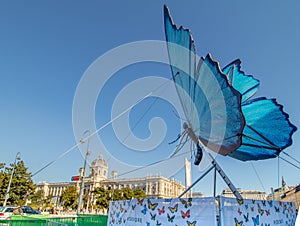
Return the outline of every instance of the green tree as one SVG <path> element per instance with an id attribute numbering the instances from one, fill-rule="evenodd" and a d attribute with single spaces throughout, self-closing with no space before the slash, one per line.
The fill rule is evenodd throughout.
<path id="1" fill-rule="evenodd" d="M 127 187 L 121 190 L 117 189 L 111 189 L 107 190 L 102 187 L 98 187 L 93 191 L 94 195 L 94 197 L 96 200 L 96 208 L 101 209 L 108 209 L 109 205 L 109 202 L 113 200 L 128 200 L 134 198 L 146 198 L 146 196 L 142 188 L 137 188 L 133 191 L 132 189 Z"/>
<path id="2" fill-rule="evenodd" d="M 131 188 L 127 187 L 126 186 L 123 190 L 123 197 L 125 200 L 129 200 L 133 198 L 134 194 L 133 190 Z"/>
<path id="3" fill-rule="evenodd" d="M 35 191 L 36 187 L 33 181 L 32 182 L 31 174 L 25 166 L 24 162 L 20 159 L 19 158 L 16 164 L 11 164 L 10 167 L 5 167 L 3 171 L 4 164 L 1 164 L 0 189 L 0 196 L 4 198 L 6 191 L 7 193 L 7 187 L 9 182 L 10 176 L 14 167 L 14 173 L 12 179 L 9 195 L 9 199 L 7 201 L 7 205 L 24 205 L 26 202 Z M 4 199 L 1 199 L 1 203 L 3 204 Z"/>
<path id="4" fill-rule="evenodd" d="M 1 172 L 2 172 L 6 164 L 4 163 L 0 163 L 0 168 Z"/>
<path id="5" fill-rule="evenodd" d="M 115 200 L 124 200 L 123 194 L 122 190 L 117 189 L 113 189 L 115 190 L 112 190 L 112 199 Z"/>
<path id="6" fill-rule="evenodd" d="M 111 195 L 110 191 L 105 189 L 102 187 L 97 187 L 99 188 L 95 188 L 94 192 L 93 190 L 94 196 L 94 197 L 96 200 L 96 208 L 101 209 L 107 209 L 109 206 L 109 202 L 111 199 Z"/>
<path id="7" fill-rule="evenodd" d="M 0 163 L 0 203 L 3 203 L 4 201 L 4 197 L 5 191 L 2 191 L 2 187 L 4 187 L 3 185 L 5 182 L 5 174 L 4 169 L 5 163 Z"/>
<path id="8" fill-rule="evenodd" d="M 44 192 L 43 190 L 37 190 L 31 197 L 31 201 L 33 205 L 37 206 L 41 206 L 43 205 L 45 201 Z"/>
<path id="9" fill-rule="evenodd" d="M 134 188 L 133 195 L 134 193 L 133 197 L 136 198 L 146 198 L 146 195 L 143 189 L 140 188 L 136 188 L 135 190 Z"/>
<path id="10" fill-rule="evenodd" d="M 70 208 L 74 210 L 75 209 L 77 208 L 78 202 L 78 194 L 76 186 L 72 185 L 72 186 L 67 187 L 65 191 L 63 191 L 61 199 L 63 203 L 63 206 L 68 209 Z"/>

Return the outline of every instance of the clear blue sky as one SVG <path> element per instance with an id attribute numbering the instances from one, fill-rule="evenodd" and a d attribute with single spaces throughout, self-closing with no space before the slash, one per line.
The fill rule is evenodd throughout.
<path id="1" fill-rule="evenodd" d="M 24 2 L 6 1 L 0 2 L 0 95 L 1 155 L 0 162 L 12 163 L 17 152 L 21 152 L 21 156 L 30 172 L 35 172 L 79 141 L 74 138 L 72 120 L 72 107 L 76 88 L 85 71 L 96 59 L 112 49 L 127 43 L 144 40 L 164 40 L 163 15 L 163 5 L 168 4 L 175 23 L 190 28 L 194 37 L 198 55 L 205 55 L 209 52 L 223 66 L 237 58 L 242 60 L 242 69 L 247 73 L 253 75 L 262 82 L 257 96 L 275 98 L 284 106 L 284 110 L 289 113 L 291 122 L 300 128 L 299 104 L 300 92 L 300 74 L 298 70 L 300 55 L 300 13 L 300 2 L 295 0 L 287 1 L 195 1 L 93 1 L 84 2 L 64 1 L 28 1 Z M 149 137 L 148 123 L 150 119 L 156 116 L 163 118 L 168 126 L 166 138 L 153 152 L 147 152 L 146 157 L 134 152 L 126 153 L 122 152 L 125 148 L 113 136 L 111 126 L 100 131 L 99 138 L 115 156 L 124 155 L 128 164 L 144 165 L 164 158 L 171 153 L 174 146 L 167 145 L 181 130 L 180 121 L 173 112 L 173 107 L 160 99 L 152 106 L 154 98 L 149 98 L 135 108 L 130 116 L 131 127 L 146 112 L 145 116 L 134 130 L 136 136 L 144 138 Z M 97 128 L 109 121 L 112 103 L 121 88 L 130 82 L 144 76 L 159 76 L 169 79 L 171 75 L 168 67 L 159 64 L 143 63 L 124 68 L 112 77 L 99 95 L 95 109 L 95 119 Z M 75 149 L 34 177 L 35 182 L 44 181 L 52 182 L 61 181 L 69 181 L 71 176 L 75 175 L 84 162 L 79 149 Z M 219 157 L 219 161 L 236 186 L 245 189 L 263 189 L 250 163 L 245 163 L 226 157 Z M 260 176 L 266 191 L 270 192 L 270 187 L 277 187 L 278 171 L 278 159 L 252 162 Z M 280 177 L 284 176 L 288 185 L 299 184 L 300 171 L 280 160 Z M 300 160 L 300 141 L 298 130 L 293 136 L 294 144 L 285 151 Z M 209 195 L 213 180 L 210 174 L 206 179 L 198 185 L 197 189 Z M 118 165 L 109 159 L 110 169 L 117 169 L 120 175 L 127 168 L 118 168 Z M 100 148 L 93 146 L 93 138 L 91 138 L 91 149 L 95 155 L 102 154 Z M 197 168 L 193 168 L 194 180 L 200 174 Z M 225 184 L 218 179 L 218 190 L 224 188 Z M 182 171 L 174 176 L 182 182 Z M 150 112 L 146 110 L 151 106 Z"/>

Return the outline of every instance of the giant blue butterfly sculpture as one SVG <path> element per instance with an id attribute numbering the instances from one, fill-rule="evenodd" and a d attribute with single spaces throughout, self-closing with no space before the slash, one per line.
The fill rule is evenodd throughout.
<path id="1" fill-rule="evenodd" d="M 197 59 L 193 38 L 189 30 L 175 25 L 170 15 L 169 9 L 165 5 L 164 10 L 165 32 L 172 75 L 186 118 L 187 122 L 184 127 L 190 138 L 197 144 L 197 152 L 195 160 L 196 165 L 200 163 L 202 156 L 201 144 L 205 146 L 214 152 L 232 157 L 243 161 L 267 159 L 277 157 L 283 149 L 292 144 L 292 134 L 298 129 L 289 122 L 289 116 L 283 111 L 283 107 L 277 103 L 275 99 L 268 99 L 264 97 L 253 99 L 249 99 L 257 92 L 259 85 L 259 81 L 241 71 L 241 63 L 238 59 L 222 69 L 221 69 L 218 62 L 214 61 L 209 53 L 205 58 Z"/>

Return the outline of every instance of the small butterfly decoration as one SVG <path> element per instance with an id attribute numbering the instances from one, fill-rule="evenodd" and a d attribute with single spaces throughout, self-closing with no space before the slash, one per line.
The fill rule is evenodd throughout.
<path id="1" fill-rule="evenodd" d="M 270 214 L 270 210 L 265 210 L 266 214 L 266 216 L 269 216 Z"/>
<path id="2" fill-rule="evenodd" d="M 267 201 L 270 207 L 273 207 L 273 201 L 271 200 L 269 200 Z"/>
<path id="3" fill-rule="evenodd" d="M 144 206 L 144 208 L 145 209 L 141 210 L 141 214 L 142 212 L 145 216 L 147 212 L 147 208 L 145 204 Z"/>
<path id="4" fill-rule="evenodd" d="M 195 226 L 197 222 L 198 221 L 192 221 L 194 222 L 187 221 L 187 225 L 190 226 Z"/>
<path id="5" fill-rule="evenodd" d="M 167 217 L 169 222 L 173 222 L 174 218 L 175 220 L 175 215 L 171 216 L 168 214 L 167 213 Z"/>
<path id="6" fill-rule="evenodd" d="M 150 211 L 151 220 L 154 220 L 155 222 L 156 218 L 156 214 L 152 214 Z"/>
<path id="7" fill-rule="evenodd" d="M 159 207 L 158 210 L 158 214 L 160 215 L 165 213 L 165 206 L 164 206 L 160 209 Z"/>
<path id="8" fill-rule="evenodd" d="M 181 209 L 181 215 L 183 219 L 188 218 L 190 218 L 190 210 L 188 210 L 185 214 Z"/>
<path id="9" fill-rule="evenodd" d="M 136 204 L 131 206 L 132 208 L 132 210 L 134 210 L 136 206 Z"/>
<path id="10" fill-rule="evenodd" d="M 158 205 L 158 203 L 151 203 L 150 199 L 148 199 L 148 208 L 152 210 L 156 210 L 155 209 Z"/>
<path id="11" fill-rule="evenodd" d="M 138 205 L 142 206 L 144 199 L 138 199 L 137 201 Z"/>
<path id="12" fill-rule="evenodd" d="M 235 226 L 242 226 L 243 225 L 243 221 L 238 221 L 237 218 L 234 218 L 235 224 Z"/>
<path id="13" fill-rule="evenodd" d="M 260 213 L 261 217 L 264 213 L 264 210 L 262 210 L 259 204 L 260 203 L 257 203 L 259 215 Z"/>
<path id="14" fill-rule="evenodd" d="M 168 207 L 168 208 L 171 212 L 172 213 L 173 213 L 177 212 L 178 208 L 178 203 L 176 203 L 174 207 Z"/>
<path id="15" fill-rule="evenodd" d="M 156 222 L 156 226 L 161 226 L 163 224 L 161 223 L 157 220 Z"/>
<path id="16" fill-rule="evenodd" d="M 122 224 L 122 218 L 120 218 L 118 222 L 120 224 Z"/>
<path id="17" fill-rule="evenodd" d="M 243 215 L 245 222 L 248 222 L 249 220 L 249 213 L 246 214 L 248 215 L 244 215 L 243 213 Z"/>
<path id="18" fill-rule="evenodd" d="M 123 212 L 124 210 L 123 206 L 122 205 L 121 203 L 120 206 L 120 212 Z"/>
<path id="19" fill-rule="evenodd" d="M 287 209 L 287 205 L 285 203 L 283 206 L 283 212 L 284 214 Z"/>
<path id="20" fill-rule="evenodd" d="M 254 225 L 254 226 L 258 226 L 259 224 L 259 215 L 255 216 L 257 217 L 252 217 L 252 218 Z"/>
<path id="21" fill-rule="evenodd" d="M 192 206 L 192 198 L 188 198 L 187 202 L 185 199 L 180 198 L 181 203 L 183 204 L 185 208 L 187 208 L 191 206 Z"/>
<path id="22" fill-rule="evenodd" d="M 242 215 L 242 213 L 239 207 L 238 210 L 238 214 L 241 215 Z"/>

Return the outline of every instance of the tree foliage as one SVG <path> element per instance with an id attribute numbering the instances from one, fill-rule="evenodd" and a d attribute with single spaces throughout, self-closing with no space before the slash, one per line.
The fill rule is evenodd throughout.
<path id="1" fill-rule="evenodd" d="M 143 189 L 139 188 L 137 188 L 133 190 L 133 198 L 146 198 L 146 195 Z"/>
<path id="2" fill-rule="evenodd" d="M 61 199 L 63 203 L 63 206 L 68 209 L 70 208 L 74 210 L 75 209 L 77 208 L 78 202 L 78 194 L 76 186 L 73 185 L 68 187 L 63 191 Z"/>
<path id="3" fill-rule="evenodd" d="M 101 209 L 107 209 L 109 205 L 109 202 L 111 199 L 110 191 L 105 189 L 102 187 L 97 187 L 99 188 L 95 188 L 94 192 L 93 190 L 95 201 L 96 199 L 96 208 Z"/>
<path id="4" fill-rule="evenodd" d="M 123 197 L 125 200 L 129 200 L 133 198 L 134 197 L 134 193 L 132 189 L 128 187 L 125 187 L 123 190 Z"/>
<path id="5" fill-rule="evenodd" d="M 45 202 L 44 191 L 42 190 L 37 190 L 31 197 L 31 201 L 33 205 L 38 206 L 43 206 L 43 205 Z"/>
<path id="6" fill-rule="evenodd" d="M 5 195 L 7 191 L 8 184 L 10 179 L 11 173 L 14 171 L 10 188 L 9 197 L 7 201 L 7 205 L 23 205 L 25 204 L 27 199 L 30 199 L 30 197 L 35 191 L 36 187 L 31 177 L 31 174 L 25 166 L 24 162 L 20 159 L 19 158 L 16 164 L 10 164 L 10 167 L 5 167 L 4 163 L 0 164 L 0 196 L 1 198 L 0 203 L 3 204 Z"/>
<path id="7" fill-rule="evenodd" d="M 94 192 L 94 197 L 96 201 L 96 208 L 101 209 L 108 209 L 109 205 L 109 202 L 115 200 L 129 200 L 133 198 L 144 198 L 146 197 L 145 193 L 142 188 L 137 188 L 134 190 L 130 189 L 132 188 L 127 187 L 121 190 L 117 189 L 111 189 L 107 190 L 102 187 L 98 187 L 100 188 L 95 188 Z"/>

